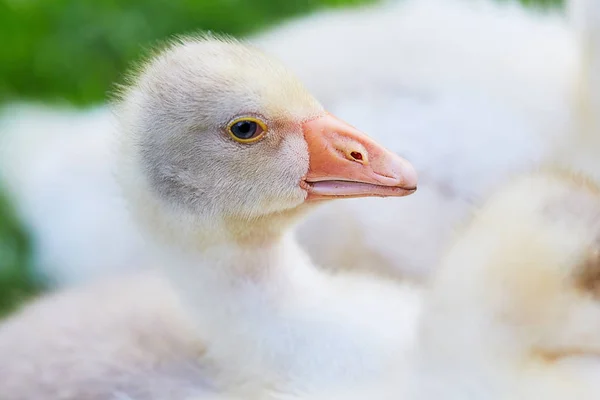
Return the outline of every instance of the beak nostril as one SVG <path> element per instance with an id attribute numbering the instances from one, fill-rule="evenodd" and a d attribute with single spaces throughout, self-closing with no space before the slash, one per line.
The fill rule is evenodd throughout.
<path id="1" fill-rule="evenodd" d="M 362 161 L 363 159 L 363 157 L 362 153 L 356 151 L 352 151 L 350 154 L 350 155 L 354 160 L 358 161 Z"/>

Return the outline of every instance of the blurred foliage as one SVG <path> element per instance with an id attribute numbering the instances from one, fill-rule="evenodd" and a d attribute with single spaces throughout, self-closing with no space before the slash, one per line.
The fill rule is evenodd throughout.
<path id="1" fill-rule="evenodd" d="M 543 6 L 541 7 L 550 6 L 555 6 L 560 5 L 564 2 L 561 0 L 520 0 L 520 2 L 526 5 L 531 6 Z"/>
<path id="2" fill-rule="evenodd" d="M 237 35 L 249 34 L 287 18 L 320 8 L 371 2 L 375 0 L 113 0 L 0 0 L 0 103 L 13 99 L 66 100 L 79 105 L 101 102 L 114 81 L 121 81 L 121 73 L 149 47 L 172 34 L 209 30 Z M 7 202 L 0 194 L 0 315 L 7 312 L 24 298 L 39 291 L 40 287 L 35 284 L 29 269 L 29 244 L 26 234 L 17 222 Z M 525 4 L 546 6 L 559 4 L 561 0 L 521 0 Z"/>
<path id="3" fill-rule="evenodd" d="M 32 277 L 30 270 L 29 253 L 30 255 L 29 242 L 28 237 L 16 219 L 8 202 L 4 197 L 0 196 L 0 316 L 8 312 L 16 305 L 28 297 L 38 292 L 41 288 Z"/>
<path id="4" fill-rule="evenodd" d="M 0 98 L 21 97 L 32 97 L 46 99 L 64 98 L 77 104 L 85 104 L 103 100 L 112 82 L 119 80 L 119 75 L 131 61 L 136 59 L 144 48 L 175 33 L 186 33 L 204 30 L 240 35 L 251 33 L 283 19 L 322 7 L 364 3 L 371 0 L 122 0 L 0 0 Z"/>

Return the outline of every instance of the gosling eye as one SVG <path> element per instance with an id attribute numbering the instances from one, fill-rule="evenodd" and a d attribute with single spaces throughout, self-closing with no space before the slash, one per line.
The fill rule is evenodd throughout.
<path id="1" fill-rule="evenodd" d="M 267 129 L 265 124 L 260 120 L 252 118 L 242 118 L 229 123 L 228 130 L 233 139 L 239 142 L 246 143 L 254 142 L 262 138 L 266 132 Z"/>

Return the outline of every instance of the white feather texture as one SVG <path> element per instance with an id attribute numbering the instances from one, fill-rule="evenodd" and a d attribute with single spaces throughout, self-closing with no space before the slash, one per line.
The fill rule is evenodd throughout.
<path id="1" fill-rule="evenodd" d="M 523 176 L 513 181 L 494 194 L 461 232 L 445 257 L 429 291 L 424 295 L 425 301 L 410 375 L 405 377 L 404 398 L 418 400 L 443 399 L 519 399 L 524 400 L 547 399 L 596 399 L 599 393 L 600 353 L 600 305 L 598 279 L 600 264 L 597 241 L 600 234 L 600 199 L 598 185 L 584 176 L 562 171 L 545 170 L 540 172 Z"/>

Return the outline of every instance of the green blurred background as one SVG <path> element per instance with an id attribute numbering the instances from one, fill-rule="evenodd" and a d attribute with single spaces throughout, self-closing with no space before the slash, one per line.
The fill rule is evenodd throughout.
<path id="1" fill-rule="evenodd" d="M 173 34 L 209 30 L 240 36 L 260 30 L 288 18 L 323 8 L 363 4 L 374 0 L 126 0 L 0 0 L 0 104 L 16 100 L 66 101 L 81 106 L 103 101 L 113 82 L 121 80 L 121 75 L 128 65 L 142 55 L 146 49 L 158 41 Z M 7 313 L 24 299 L 43 289 L 34 281 L 29 269 L 30 244 L 26 232 L 16 219 L 8 201 L 2 194 L 0 189 L 0 315 Z M 536 6 L 551 6 L 560 4 L 560 0 L 520 0 L 526 4 Z"/>

